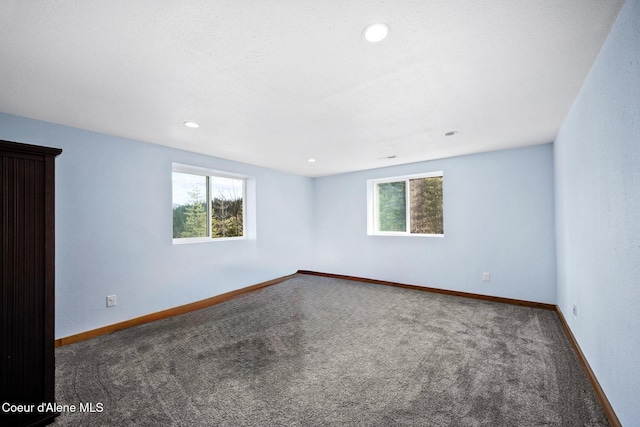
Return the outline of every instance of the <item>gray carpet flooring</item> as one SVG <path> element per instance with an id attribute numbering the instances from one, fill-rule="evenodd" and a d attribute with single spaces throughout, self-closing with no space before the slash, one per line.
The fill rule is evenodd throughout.
<path id="1" fill-rule="evenodd" d="M 608 423 L 555 312 L 551 311 L 378 285 L 298 274 L 289 280 L 215 306 L 58 348 L 56 352 L 56 399 L 59 404 L 101 403 L 103 412 L 64 412 L 53 426 L 513 426 L 604 426 Z"/>

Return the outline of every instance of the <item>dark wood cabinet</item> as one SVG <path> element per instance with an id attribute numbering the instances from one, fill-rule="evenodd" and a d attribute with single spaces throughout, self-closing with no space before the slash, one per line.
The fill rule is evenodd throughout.
<path id="1" fill-rule="evenodd" d="M 55 158 L 63 150 L 5 141 L 0 141 L 0 241 L 2 258 L 0 268 L 0 319 L 1 323 L 0 346 L 0 425 L 7 426 L 43 425 L 52 422 L 57 413 L 39 412 L 37 406 L 44 402 L 54 402 L 55 361 L 54 356 L 54 253 L 55 249 L 54 236 L 54 166 Z M 21 408 L 11 405 L 26 405 Z"/>

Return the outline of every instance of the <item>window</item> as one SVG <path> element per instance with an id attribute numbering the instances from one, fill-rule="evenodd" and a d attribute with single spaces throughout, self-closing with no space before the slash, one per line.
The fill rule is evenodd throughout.
<path id="1" fill-rule="evenodd" d="M 242 238 L 246 235 L 245 206 L 246 178 L 241 176 L 183 165 L 173 164 L 172 179 L 173 234 L 174 242 L 209 241 L 213 239 L 221 239 Z"/>
<path id="2" fill-rule="evenodd" d="M 444 232 L 443 209 L 443 173 L 440 171 L 424 174 L 372 180 L 367 181 L 368 189 L 368 235 L 416 235 L 443 236 Z"/>

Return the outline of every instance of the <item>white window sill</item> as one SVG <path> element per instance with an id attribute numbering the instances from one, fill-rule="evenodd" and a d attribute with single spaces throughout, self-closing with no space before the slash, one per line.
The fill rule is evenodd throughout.
<path id="1" fill-rule="evenodd" d="M 207 237 L 203 238 L 183 238 L 173 239 L 173 244 L 176 245 L 189 244 L 196 243 L 213 243 L 223 241 L 234 241 L 247 240 L 246 235 L 241 237 L 216 238 L 211 238 Z"/>
<path id="2" fill-rule="evenodd" d="M 383 233 L 385 232 L 380 232 L 378 233 L 368 233 L 369 236 L 398 237 L 427 237 L 440 238 L 444 238 L 444 234 L 425 234 L 413 233 L 391 232 Z"/>

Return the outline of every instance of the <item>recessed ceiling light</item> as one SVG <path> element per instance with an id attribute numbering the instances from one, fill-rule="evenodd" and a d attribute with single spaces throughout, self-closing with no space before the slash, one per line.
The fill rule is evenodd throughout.
<path id="1" fill-rule="evenodd" d="M 315 163 L 316 161 L 317 160 L 313 158 L 309 158 L 308 161 L 310 163 Z"/>
<path id="2" fill-rule="evenodd" d="M 389 32 L 389 28 L 386 24 L 382 23 L 375 23 L 377 24 L 372 24 L 366 27 L 363 32 L 363 37 L 368 41 L 372 43 L 376 43 L 381 41 L 386 38 Z"/>
<path id="3" fill-rule="evenodd" d="M 455 131 L 450 131 L 444 134 L 446 136 L 452 136 L 457 134 L 459 132 Z"/>
<path id="4" fill-rule="evenodd" d="M 198 123 L 191 121 L 186 121 L 185 120 L 184 125 L 191 128 L 198 128 L 200 125 Z"/>

